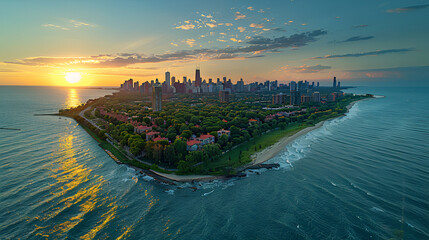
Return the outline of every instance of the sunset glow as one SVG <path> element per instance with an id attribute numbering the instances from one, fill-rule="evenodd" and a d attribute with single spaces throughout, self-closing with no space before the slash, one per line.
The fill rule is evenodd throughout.
<path id="1" fill-rule="evenodd" d="M 66 81 L 72 84 L 79 82 L 81 79 L 81 74 L 78 72 L 67 72 L 65 75 L 65 77 Z"/>
<path id="2" fill-rule="evenodd" d="M 73 2 L 61 1 L 55 3 L 27 1 L 23 6 L 19 1 L 9 1 L 0 11 L 5 20 L 1 43 L 0 72 L 0 85 L 118 86 L 123 80 L 131 78 L 139 82 L 163 80 L 165 71 L 169 70 L 176 79 L 191 78 L 197 65 L 201 68 L 201 77 L 206 80 L 226 77 L 234 82 L 242 79 L 246 83 L 276 80 L 282 83 L 301 80 L 320 81 L 322 85 L 329 85 L 332 76 L 336 76 L 348 85 L 358 84 L 381 84 L 385 81 L 394 81 L 399 84 L 404 84 L 404 78 L 415 84 L 429 84 L 429 48 L 427 44 L 429 21 L 425 21 L 428 15 L 429 4 L 407 4 L 398 0 L 379 5 L 367 0 L 352 7 L 349 2 L 299 1 L 289 1 L 251 2 L 242 0 L 232 3 L 228 1 L 218 1 L 214 4 L 189 0 L 186 4 L 171 1 L 167 9 L 163 3 L 138 1 L 133 4 L 123 4 L 119 1 L 108 4 L 99 0 L 89 2 L 78 0 Z M 32 10 L 18 17 L 14 11 L 23 7 Z M 130 17 L 124 18 L 117 13 L 118 8 Z M 72 73 L 66 73 L 66 80 L 57 78 L 72 69 Z M 17 35 L 33 37 L 15 40 Z"/>

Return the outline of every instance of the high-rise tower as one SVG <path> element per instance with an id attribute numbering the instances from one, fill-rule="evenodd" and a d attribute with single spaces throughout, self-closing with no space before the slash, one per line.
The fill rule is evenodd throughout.
<path id="1" fill-rule="evenodd" d="M 199 67 L 197 67 L 195 77 L 195 85 L 196 87 L 200 87 L 201 85 L 201 80 L 200 71 Z"/>
<path id="2" fill-rule="evenodd" d="M 165 72 L 165 81 L 168 87 L 169 85 L 170 87 L 170 72 L 166 71 L 168 72 Z"/>
<path id="3" fill-rule="evenodd" d="M 161 111 L 162 109 L 162 87 L 158 84 L 154 84 L 152 88 L 152 111 L 154 112 Z"/>
<path id="4" fill-rule="evenodd" d="M 333 88 L 336 88 L 337 87 L 336 82 L 336 77 L 334 77 L 333 82 Z"/>

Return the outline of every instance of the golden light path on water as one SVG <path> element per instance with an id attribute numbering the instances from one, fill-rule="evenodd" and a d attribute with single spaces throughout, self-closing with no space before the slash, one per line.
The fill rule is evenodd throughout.
<path id="1" fill-rule="evenodd" d="M 119 211 L 127 211 L 128 206 L 120 203 L 117 196 L 109 196 L 106 192 L 112 184 L 102 176 L 95 173 L 95 169 L 80 163 L 79 159 L 94 159 L 91 149 L 83 146 L 78 136 L 78 125 L 71 119 L 63 130 L 58 136 L 58 144 L 54 145 L 50 158 L 51 162 L 48 169 L 51 173 L 50 177 L 56 181 L 48 186 L 50 196 L 47 196 L 43 204 L 49 206 L 34 218 L 35 219 L 33 234 L 48 239 L 61 239 L 65 237 L 76 237 L 68 234 L 77 234 L 79 239 L 97 239 L 102 235 L 112 231 L 112 227 L 117 220 L 122 221 L 118 217 Z M 132 223 L 114 229 L 111 234 L 117 235 L 116 239 L 126 239 L 131 236 L 138 225 L 144 224 L 147 215 L 160 200 L 151 194 L 155 186 L 142 184 L 137 177 L 132 176 L 133 184 L 136 184 L 142 201 L 142 210 Z M 70 88 L 67 92 L 67 97 L 64 103 L 65 108 L 75 107 L 81 104 L 79 93 L 76 89 Z M 168 216 L 165 223 L 159 226 L 166 237 L 176 238 L 180 232 L 180 228 L 175 232 L 170 231 L 171 220 Z"/>
<path id="2" fill-rule="evenodd" d="M 119 209 L 127 207 L 119 205 L 115 197 L 110 197 L 101 192 L 103 187 L 109 185 L 106 180 L 102 176 L 94 174 L 92 170 L 84 165 L 78 163 L 77 157 L 91 157 L 89 148 L 79 152 L 73 143 L 78 140 L 74 134 L 78 125 L 70 121 L 69 125 L 59 137 L 58 142 L 51 155 L 53 161 L 49 168 L 52 173 L 51 178 L 55 179 L 56 182 L 49 185 L 51 195 L 45 203 L 51 205 L 38 216 L 34 218 L 38 223 L 33 231 L 35 235 L 51 239 L 56 239 L 65 237 L 67 233 L 83 221 L 88 221 L 88 217 L 91 217 L 91 229 L 84 231 L 77 228 L 78 232 L 83 232 L 79 239 L 96 239 L 99 232 L 107 227 L 117 216 Z M 154 207 L 159 200 L 150 194 L 151 190 L 140 188 L 148 202 L 144 206 L 146 214 Z M 145 217 L 139 217 L 135 223 L 115 230 L 120 232 L 118 239 L 126 239 L 134 229 L 136 225 L 142 221 Z M 138 179 L 133 176 L 134 184 L 137 184 Z M 94 221 L 94 214 L 98 219 Z M 88 225 L 88 223 L 83 223 L 83 225 Z M 165 224 L 168 225 L 169 221 Z"/>
<path id="3" fill-rule="evenodd" d="M 100 176 L 90 176 L 92 170 L 82 165 L 77 163 L 76 157 L 77 153 L 73 146 L 73 142 L 75 138 L 72 134 L 72 129 L 67 129 L 59 139 L 58 149 L 51 153 L 54 161 L 50 169 L 52 173 L 51 177 L 55 179 L 55 183 L 50 185 L 51 193 L 54 197 L 50 200 L 52 204 L 51 208 L 47 210 L 43 216 L 36 217 L 43 223 L 55 218 L 55 224 L 42 227 L 36 226 L 37 235 L 50 238 L 57 238 L 62 236 L 67 232 L 72 229 L 83 220 L 83 216 L 98 207 L 105 204 L 109 199 L 102 198 L 98 195 L 105 180 Z M 110 210 L 106 213 L 101 215 L 99 223 L 86 234 L 81 237 L 83 239 L 92 239 L 99 230 L 110 221 L 115 218 L 117 206 L 115 201 L 109 204 Z M 79 205 L 79 211 L 68 219 L 62 219 L 60 214 L 76 205 Z M 92 182 L 86 187 L 80 187 L 87 182 Z M 57 199 L 61 199 L 57 203 L 53 203 Z M 77 128 L 76 124 L 70 128 Z M 77 193 L 70 193 L 78 189 Z M 88 155 L 87 151 L 84 155 Z M 90 177 L 93 179 L 90 181 Z"/>
<path id="4" fill-rule="evenodd" d="M 81 103 L 80 98 L 78 94 L 78 91 L 75 90 L 77 89 L 71 88 L 68 90 L 67 99 L 65 103 L 65 107 L 68 108 L 79 106 Z"/>

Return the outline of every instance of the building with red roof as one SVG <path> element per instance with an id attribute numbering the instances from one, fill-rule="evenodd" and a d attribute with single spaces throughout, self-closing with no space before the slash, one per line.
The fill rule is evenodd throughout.
<path id="1" fill-rule="evenodd" d="M 146 135 L 146 141 L 150 141 L 151 140 L 160 134 L 159 132 L 155 132 L 151 131 L 152 132 L 148 132 Z"/>
<path id="2" fill-rule="evenodd" d="M 202 142 L 202 145 L 214 143 L 215 142 L 215 138 L 214 136 L 209 134 L 204 134 L 206 135 L 199 135 L 201 136 L 196 139 Z"/>
<path id="3" fill-rule="evenodd" d="M 168 141 L 168 139 L 163 137 L 157 136 L 159 137 L 153 138 L 154 143 L 155 142 L 160 141 Z"/>
<path id="4" fill-rule="evenodd" d="M 139 134 L 147 132 L 152 130 L 152 127 L 145 126 L 139 125 L 141 126 L 138 126 L 134 128 L 134 132 Z"/>
<path id="5" fill-rule="evenodd" d="M 250 126 L 251 125 L 259 123 L 258 122 L 258 120 L 254 119 L 250 119 L 248 121 Z"/>
<path id="6" fill-rule="evenodd" d="M 190 151 L 195 151 L 199 149 L 201 145 L 201 141 L 195 140 L 188 140 L 187 143 L 187 150 Z"/>

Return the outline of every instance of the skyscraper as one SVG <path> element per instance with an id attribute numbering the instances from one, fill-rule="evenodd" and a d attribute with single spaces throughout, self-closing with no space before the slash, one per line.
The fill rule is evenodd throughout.
<path id="1" fill-rule="evenodd" d="M 161 111 L 162 109 L 162 87 L 158 84 L 154 84 L 152 88 L 152 111 L 154 112 Z"/>
<path id="2" fill-rule="evenodd" d="M 170 86 L 170 72 L 166 71 L 168 72 L 165 72 L 165 81 L 168 87 Z"/>
<path id="3" fill-rule="evenodd" d="M 336 88 L 336 77 L 334 77 L 333 82 L 333 88 Z"/>
<path id="4" fill-rule="evenodd" d="M 229 102 L 229 91 L 219 91 L 219 98 L 220 102 L 227 103 L 225 102 Z"/>
<path id="5" fill-rule="evenodd" d="M 195 85 L 196 87 L 200 87 L 201 86 L 201 82 L 200 69 L 198 68 L 196 69 L 195 80 Z"/>
<path id="6" fill-rule="evenodd" d="M 320 92 L 314 92 L 312 95 L 312 101 L 315 102 L 319 103 L 321 101 L 321 97 Z"/>
<path id="7" fill-rule="evenodd" d="M 301 100 L 299 91 L 297 91 L 298 89 L 297 83 L 295 81 L 291 81 L 290 84 L 290 104 L 293 105 L 299 105 Z M 301 83 L 302 85 L 302 80 Z"/>

